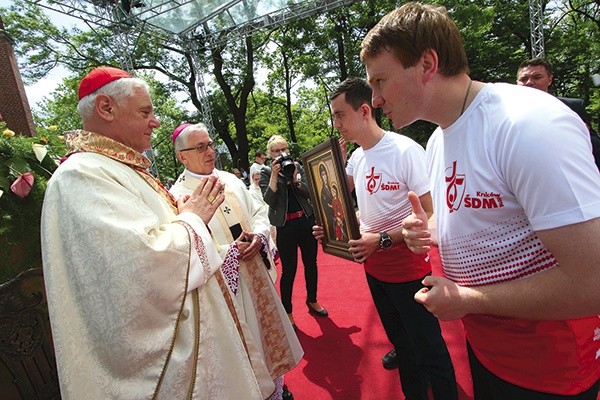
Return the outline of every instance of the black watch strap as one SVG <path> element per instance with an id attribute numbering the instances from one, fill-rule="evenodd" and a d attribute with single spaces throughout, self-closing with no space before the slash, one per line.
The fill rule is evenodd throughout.
<path id="1" fill-rule="evenodd" d="M 384 232 L 380 232 L 380 240 L 379 244 L 381 249 L 386 250 L 390 249 L 393 245 L 393 241 L 391 237 L 387 232 L 383 231 Z"/>

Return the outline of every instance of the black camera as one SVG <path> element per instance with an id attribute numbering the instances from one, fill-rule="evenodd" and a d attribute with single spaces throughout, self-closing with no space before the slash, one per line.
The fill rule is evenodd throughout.
<path id="1" fill-rule="evenodd" d="M 281 172 L 280 170 L 281 175 L 285 177 L 287 180 L 292 181 L 294 176 L 295 168 L 295 164 L 293 159 L 288 153 L 282 153 L 273 160 L 281 165 Z"/>

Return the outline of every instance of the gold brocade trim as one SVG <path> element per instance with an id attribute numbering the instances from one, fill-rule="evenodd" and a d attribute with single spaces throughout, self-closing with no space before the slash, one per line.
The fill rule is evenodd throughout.
<path id="1" fill-rule="evenodd" d="M 240 275 L 248 278 L 249 289 L 260 329 L 262 333 L 260 338 L 264 349 L 266 364 L 270 374 L 274 378 L 278 377 L 294 368 L 296 364 L 286 336 L 285 329 L 280 318 L 275 318 L 278 314 L 277 306 L 271 300 L 270 293 L 272 282 L 260 254 L 247 261 L 239 261 Z M 226 200 L 240 224 L 245 231 L 251 231 L 251 226 L 235 193 L 226 186 L 225 191 Z M 220 206 L 219 213 L 215 214 L 227 239 L 231 242 L 235 242 Z"/>
<path id="2" fill-rule="evenodd" d="M 261 339 L 264 351 L 266 365 L 270 374 L 274 378 L 281 376 L 295 367 L 296 363 L 281 319 L 273 316 L 279 315 L 276 304 L 270 300 L 269 287 L 272 283 L 265 266 L 258 255 L 252 259 L 245 262 L 240 262 L 240 274 L 243 273 L 250 278 L 251 292 L 254 299 L 253 303 L 257 318 L 258 323 L 262 332 Z"/>
<path id="3" fill-rule="evenodd" d="M 153 400 L 157 399 L 157 397 L 164 379 L 164 377 L 174 349 L 176 339 L 178 334 L 184 307 L 187 296 L 189 281 L 191 253 L 192 249 L 192 231 L 195 236 L 195 233 L 189 225 L 182 221 L 176 221 L 178 222 L 185 226 L 185 227 L 188 232 L 189 239 L 188 253 L 190 256 L 188 259 L 185 283 L 183 298 L 178 313 L 175 325 L 173 330 L 173 334 L 167 356 L 164 364 L 155 390 L 152 397 Z M 192 380 L 195 381 L 195 374 Z"/>
<path id="4" fill-rule="evenodd" d="M 91 152 L 101 154 L 113 159 L 131 166 L 135 166 L 144 169 L 150 168 L 151 162 L 144 155 L 133 149 L 105 136 L 96 133 L 82 130 L 69 131 L 64 133 L 65 142 L 67 150 L 67 157 L 75 153 L 82 152 Z"/>
<path id="5" fill-rule="evenodd" d="M 244 280 L 248 293 L 252 299 L 251 303 L 256 315 L 260 333 L 260 337 L 254 338 L 262 343 L 265 364 L 270 375 L 274 379 L 293 369 L 297 364 L 292 342 L 298 339 L 290 337 L 295 333 L 287 331 L 284 323 L 288 319 L 281 307 L 270 275 L 260 255 L 256 255 L 253 259 L 239 262 L 240 278 Z M 217 222 L 220 230 L 226 243 L 232 243 L 237 239 L 232 236 L 228 220 L 223 210 L 227 205 L 235 217 L 230 220 L 239 224 L 245 231 L 252 232 L 252 223 L 248 217 L 243 203 L 230 185 L 225 185 L 225 202 L 218 208 L 213 217 L 213 222 Z M 232 295 L 221 273 L 217 271 L 217 281 L 231 311 L 233 306 L 229 300 Z M 247 352 L 246 341 L 240 329 L 240 320 L 233 308 L 232 316 Z M 184 180 L 184 187 L 193 190 L 196 177 L 190 175 L 190 179 Z M 219 170 L 216 174 L 221 178 Z"/>
<path id="6" fill-rule="evenodd" d="M 205 273 L 210 268 L 208 259 L 202 239 L 200 238 L 189 224 L 183 221 L 175 221 L 185 227 L 188 232 L 190 242 L 188 249 L 189 253 L 188 262 L 188 269 L 186 279 L 186 294 L 189 282 L 189 277 L 192 243 L 195 243 L 194 248 L 199 257 Z M 250 355 L 237 313 L 235 307 L 231 292 L 220 271 L 216 271 L 215 275 L 223 296 L 241 339 L 248 358 L 250 361 Z M 196 310 L 194 314 L 197 322 L 196 336 L 194 342 L 194 364 L 191 381 L 188 392 L 188 399 L 192 399 L 196 380 L 200 343 L 200 315 L 199 288 L 192 291 Z M 159 386 L 162 381 L 169 360 L 171 356 L 172 351 L 177 334 L 180 321 L 181 312 L 183 308 L 183 304 L 178 316 L 175 330 L 168 358 L 159 381 Z M 155 393 L 155 396 L 158 392 L 158 387 Z M 153 395 L 153 399 L 157 398 Z"/>
<path id="7" fill-rule="evenodd" d="M 239 319 L 232 296 L 232 293 L 220 270 L 214 273 L 218 283 L 227 305 L 238 332 L 242 341 L 247 356 L 251 363 L 250 353 L 248 349 L 245 337 Z"/>
<path id="8" fill-rule="evenodd" d="M 198 363 L 199 356 L 200 336 L 200 330 L 198 327 L 194 340 L 194 362 L 192 370 L 192 377 L 188 394 L 188 399 L 193 399 L 193 395 L 195 388 L 196 379 Z M 192 292 L 193 300 L 195 306 L 195 310 L 194 314 L 196 323 L 196 326 L 199 326 L 200 318 L 200 310 L 199 293 L 199 289 L 197 288 Z"/>
<path id="9" fill-rule="evenodd" d="M 127 165 L 134 169 L 151 187 L 154 190 L 165 199 L 173 211 L 177 214 L 177 204 L 175 199 L 159 181 L 146 171 L 151 165 L 151 161 L 142 154 L 135 150 L 125 145 L 107 137 L 96 133 L 83 130 L 68 131 L 64 133 L 67 150 L 67 157 L 73 154 L 83 152 L 90 152 L 100 154 Z"/>

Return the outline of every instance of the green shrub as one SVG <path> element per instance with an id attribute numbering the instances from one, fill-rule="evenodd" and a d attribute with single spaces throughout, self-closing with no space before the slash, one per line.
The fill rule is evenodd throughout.
<path id="1" fill-rule="evenodd" d="M 64 144 L 61 137 L 56 134 L 56 127 L 51 127 L 47 129 L 39 129 L 37 136 L 29 137 L 15 134 L 7 128 L 5 121 L 0 121 L 0 189 L 3 193 L 0 197 L 0 282 L 4 282 L 24 270 L 31 268 L 41 267 L 40 222 L 41 210 L 47 181 L 58 166 L 58 160 L 64 153 Z M 23 197 L 16 195 L 11 189 L 11 185 L 23 174 L 31 173 L 34 178 L 30 193 Z M 39 162 L 32 148 L 34 144 L 44 146 L 48 151 L 45 157 Z"/>

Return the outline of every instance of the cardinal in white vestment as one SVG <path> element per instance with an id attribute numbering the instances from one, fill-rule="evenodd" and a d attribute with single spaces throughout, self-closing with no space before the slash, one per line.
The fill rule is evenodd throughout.
<path id="1" fill-rule="evenodd" d="M 160 125 L 154 114 L 147 84 L 116 68 L 104 67 L 92 70 L 80 83 L 78 110 L 83 120 L 84 130 L 66 133 L 68 156 L 48 183 L 42 214 L 42 248 L 44 275 L 62 399 L 267 399 L 273 395 L 275 388 L 270 368 L 265 362 L 261 343 L 257 343 L 246 322 L 240 317 L 236 299 L 221 271 L 222 259 L 206 225 L 224 199 L 222 184 L 214 177 L 203 179 L 189 197 L 177 201 L 146 171 L 151 162 L 141 153 L 150 148 L 151 131 Z M 285 371 L 296 364 L 282 362 L 280 368 Z M 289 350 L 282 359 L 294 359 Z"/>
<path id="2" fill-rule="evenodd" d="M 268 273 L 275 271 L 269 244 L 270 227 L 267 204 L 254 200 L 242 181 L 233 174 L 215 169 L 215 153 L 206 125 L 201 124 L 182 124 L 173 132 L 173 141 L 178 159 L 187 167 L 169 190 L 176 199 L 192 193 L 204 177 L 215 176 L 224 187 L 225 200 L 216 211 L 208 225 L 214 241 L 224 261 L 222 269 L 238 303 L 240 320 L 247 324 L 264 357 L 270 373 L 278 386 L 272 400 L 284 398 L 289 393 L 283 388 L 281 376 L 285 370 L 282 365 L 296 364 L 301 359 L 303 352 Z M 281 359 L 280 348 L 289 349 L 291 358 Z"/>

